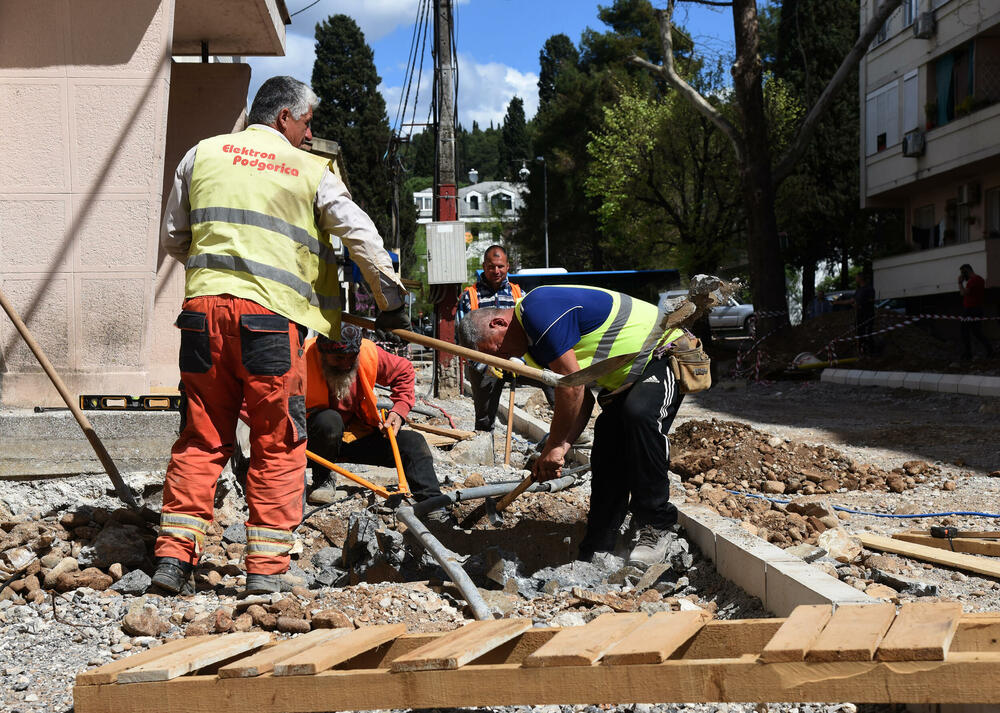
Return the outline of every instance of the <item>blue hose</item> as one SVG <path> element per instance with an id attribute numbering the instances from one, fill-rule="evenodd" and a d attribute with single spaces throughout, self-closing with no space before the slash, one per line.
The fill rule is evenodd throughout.
<path id="1" fill-rule="evenodd" d="M 1000 513 L 989 513 L 973 511 L 958 511 L 927 513 L 907 514 L 896 514 L 878 513 L 858 510 L 836 505 L 832 505 L 834 510 L 855 514 L 877 517 L 900 519 L 912 519 L 930 517 L 957 516 L 968 516 L 994 518 L 1000 518 Z M 746 497 L 760 499 L 780 504 L 788 504 L 792 500 L 768 497 L 763 495 L 730 490 L 725 491 L 729 493 Z"/>

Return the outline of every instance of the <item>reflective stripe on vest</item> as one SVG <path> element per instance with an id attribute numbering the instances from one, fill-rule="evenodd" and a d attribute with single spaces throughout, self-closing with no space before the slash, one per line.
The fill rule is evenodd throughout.
<path id="1" fill-rule="evenodd" d="M 592 289 L 607 293 L 612 296 L 612 306 L 606 319 L 598 328 L 584 335 L 573 349 L 581 369 L 591 364 L 617 355 L 638 352 L 638 357 L 599 379 L 595 382 L 604 389 L 613 390 L 637 380 L 648 363 L 656 346 L 679 337 L 684 332 L 675 329 L 663 334 L 659 329 L 659 312 L 656 306 L 621 293 L 588 286 L 566 285 L 579 289 Z M 515 315 L 523 324 L 522 313 L 524 302 L 520 301 L 515 307 Z M 524 360 L 531 366 L 542 367 L 527 353 Z"/>
<path id="2" fill-rule="evenodd" d="M 465 289 L 470 297 L 470 309 L 475 310 L 479 308 L 478 290 L 475 284 Z M 520 286 L 515 283 L 507 283 L 510 285 L 512 297 L 515 301 L 522 298 L 522 292 Z"/>
<path id="3" fill-rule="evenodd" d="M 364 425 L 376 428 L 380 425 L 381 421 L 377 408 L 377 398 L 374 392 L 378 366 L 378 353 L 376 345 L 368 339 L 362 339 L 358 360 L 358 377 L 360 382 L 355 395 L 360 401 L 355 408 L 360 411 L 360 419 Z M 318 409 L 331 408 L 329 389 L 322 367 L 320 351 L 316 345 L 316 338 L 311 338 L 304 344 L 307 373 L 306 390 L 306 408 L 308 412 Z"/>
<path id="4" fill-rule="evenodd" d="M 209 138 L 198 144 L 190 187 L 192 238 L 186 269 L 186 297 L 224 293 L 249 299 L 294 321 L 328 335 L 338 335 L 340 307 L 337 256 L 328 236 L 319 234 L 314 215 L 314 198 L 329 161 L 292 147 L 283 137 L 261 129 L 249 129 L 240 133 Z"/>

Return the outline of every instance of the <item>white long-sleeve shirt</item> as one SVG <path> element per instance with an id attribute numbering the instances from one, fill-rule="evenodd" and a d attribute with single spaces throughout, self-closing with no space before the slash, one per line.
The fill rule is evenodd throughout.
<path id="1" fill-rule="evenodd" d="M 319 230 L 324 233 L 337 236 L 348 249 L 351 258 L 358 266 L 372 291 L 380 310 L 393 310 L 403 305 L 403 298 L 406 292 L 393 268 L 391 259 L 384 247 L 382 238 L 372 220 L 352 199 L 344 182 L 328 169 L 324 173 L 314 197 L 314 212 Z M 186 265 L 192 237 L 191 227 L 189 191 L 197 149 L 197 144 L 184 155 L 175 172 L 172 188 L 167 202 L 161 227 L 161 244 L 168 254 Z M 251 128 L 269 131 L 287 140 L 285 136 L 270 126 L 255 124 Z"/>

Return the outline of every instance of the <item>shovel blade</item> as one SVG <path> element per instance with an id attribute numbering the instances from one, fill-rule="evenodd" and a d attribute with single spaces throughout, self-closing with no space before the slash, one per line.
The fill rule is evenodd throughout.
<path id="1" fill-rule="evenodd" d="M 490 522 L 494 526 L 498 526 L 502 524 L 503 518 L 496 508 L 496 504 L 493 498 L 487 497 L 484 502 L 486 513 Z"/>
<path id="2" fill-rule="evenodd" d="M 634 352 L 607 358 L 571 374 L 560 376 L 554 385 L 566 387 L 584 385 L 591 383 L 605 375 L 615 371 L 623 365 L 634 360 L 640 352 Z"/>

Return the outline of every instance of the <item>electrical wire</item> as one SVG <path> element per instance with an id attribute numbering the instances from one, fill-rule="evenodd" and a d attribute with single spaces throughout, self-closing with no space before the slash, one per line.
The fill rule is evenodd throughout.
<path id="1" fill-rule="evenodd" d="M 301 9 L 289 14 L 289 18 L 293 17 L 318 4 L 322 0 L 315 0 L 311 3 L 302 8 Z"/>
<path id="2" fill-rule="evenodd" d="M 854 509 L 836 505 L 831 505 L 834 510 L 855 514 L 896 519 L 916 519 L 930 517 L 961 516 L 1000 518 L 1000 513 L 992 513 L 973 511 L 954 511 L 929 513 L 901 514 L 879 513 Z M 731 494 L 738 495 L 750 498 L 759 499 L 778 504 L 787 504 L 793 501 L 789 499 L 774 498 L 759 494 L 730 490 L 725 491 Z"/>

